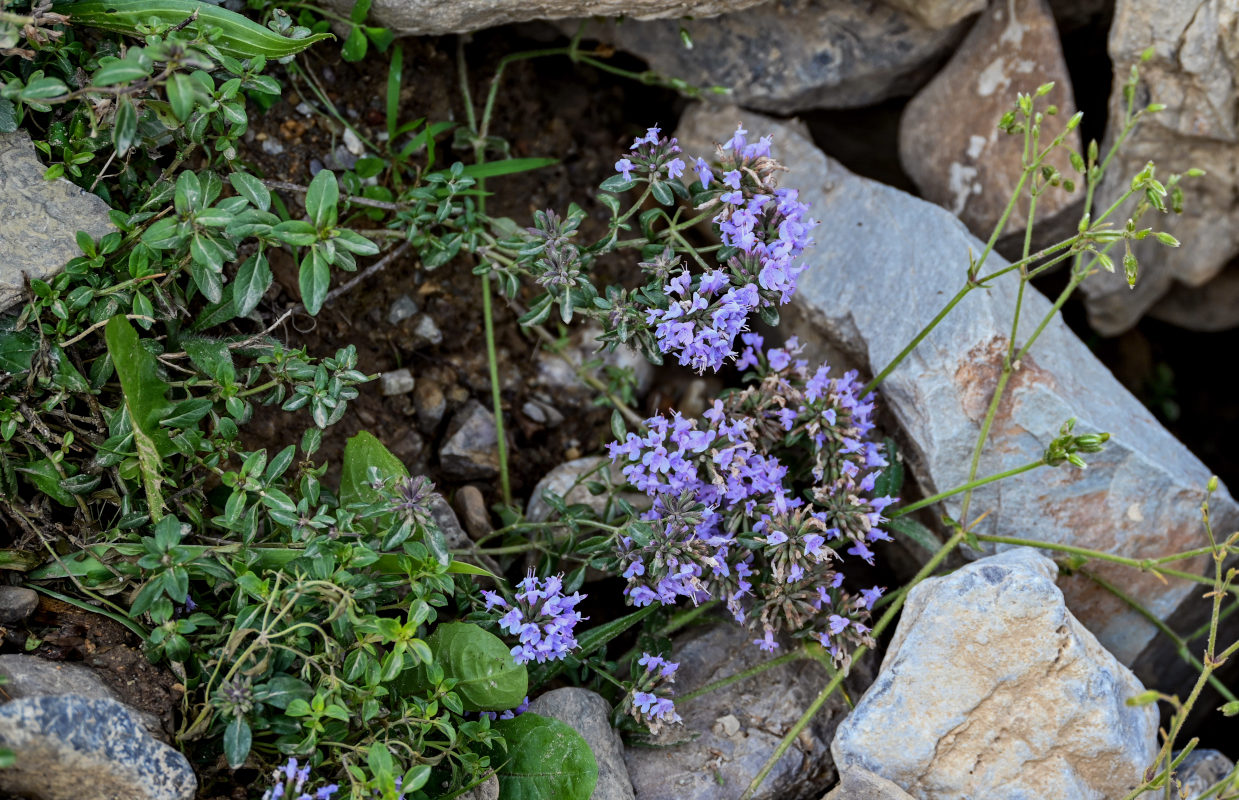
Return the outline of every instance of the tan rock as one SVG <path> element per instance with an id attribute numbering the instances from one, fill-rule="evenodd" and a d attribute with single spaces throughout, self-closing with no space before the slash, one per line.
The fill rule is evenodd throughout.
<path id="1" fill-rule="evenodd" d="M 920 800 L 1059 798 L 1098 800 L 1123 797 L 1137 786 L 1157 751 L 1158 714 L 1155 705 L 1127 706 L 1125 701 L 1145 690 L 1129 669 L 1120 664 L 1068 610 L 1054 581 L 1057 569 L 1053 561 L 1031 548 L 1018 548 L 974 562 L 945 577 L 930 579 L 913 588 L 876 680 L 838 730 L 831 749 L 841 773 L 864 768 L 895 783 Z"/>
<path id="2" fill-rule="evenodd" d="M 1053 103 L 1060 113 L 1043 121 L 1041 138 L 1043 146 L 1059 133 L 1077 109 L 1053 14 L 1045 0 L 1007 0 L 994 3 L 979 19 L 947 65 L 909 103 L 900 122 L 899 145 L 901 163 L 927 199 L 953 212 L 980 238 L 987 239 L 998 222 L 1021 176 L 1024 136 L 1002 133 L 996 125 L 1005 112 L 1014 107 L 1017 92 L 1032 93 L 1042 84 L 1054 82 L 1054 89 L 1037 103 L 1041 109 Z M 1055 215 L 1068 212 L 1077 197 L 1053 187 L 1038 198 L 1037 219 L 1039 225 L 1050 223 Z M 1029 204 L 1026 189 L 1008 224 L 1007 232 L 1025 229 Z M 1075 177 L 1066 151 L 1061 149 L 1047 161 L 1068 177 Z M 1079 133 L 1072 132 L 1066 144 L 1079 150 Z"/>
<path id="3" fill-rule="evenodd" d="M 1112 164 L 1098 195 L 1097 207 L 1105 208 L 1128 187 L 1131 177 L 1150 160 L 1155 162 L 1159 179 L 1195 166 L 1208 172 L 1204 178 L 1185 181 L 1186 202 L 1182 215 L 1148 216 L 1143 224 L 1170 232 L 1184 244 L 1173 250 L 1146 240 L 1134 249 L 1140 261 L 1140 278 L 1132 290 L 1122 278 L 1084 283 L 1090 321 L 1099 332 L 1110 336 L 1127 330 L 1177 282 L 1198 288 L 1211 279 L 1239 252 L 1239 205 L 1233 201 L 1239 189 L 1239 40 L 1239 0 L 1189 0 L 1169 3 L 1158 0 L 1118 0 L 1107 46 L 1115 69 L 1107 141 L 1116 138 L 1123 108 L 1122 85 L 1146 48 L 1152 48 L 1152 59 L 1139 65 L 1140 81 L 1136 97 L 1137 108 L 1151 101 L 1167 105 L 1164 111 L 1145 117 Z"/>

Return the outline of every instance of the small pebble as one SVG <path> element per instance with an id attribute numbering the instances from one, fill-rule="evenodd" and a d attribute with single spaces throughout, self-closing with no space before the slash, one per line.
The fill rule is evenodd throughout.
<path id="1" fill-rule="evenodd" d="M 524 415 L 532 421 L 538 424 L 545 425 L 547 421 L 547 417 L 540 405 L 532 401 L 524 403 L 521 410 Z"/>
<path id="2" fill-rule="evenodd" d="M 408 294 L 404 294 L 395 300 L 391 305 L 387 316 L 387 320 L 390 325 L 395 325 L 406 319 L 418 313 L 419 309 L 416 303 Z"/>
<path id="3" fill-rule="evenodd" d="M 295 108 L 296 111 L 302 115 L 308 117 L 313 114 L 313 109 L 306 102 L 302 101 Z"/>
<path id="4" fill-rule="evenodd" d="M 343 134 L 343 141 L 345 146 L 349 153 L 359 157 L 363 155 L 365 151 L 363 143 L 361 141 L 351 128 L 346 128 Z"/>
<path id="5" fill-rule="evenodd" d="M 383 373 L 381 377 L 381 388 L 383 396 L 391 396 L 405 394 L 412 391 L 415 385 L 415 379 L 408 368 L 402 368 L 392 371 Z"/>
<path id="6" fill-rule="evenodd" d="M 33 590 L 23 586 L 0 585 L 0 624 L 15 624 L 21 622 L 33 614 L 38 605 L 38 594 Z"/>
<path id="7" fill-rule="evenodd" d="M 324 167 L 323 163 L 317 158 L 313 158 L 309 163 L 309 171 L 312 177 L 313 176 L 317 175 Z"/>
<path id="8" fill-rule="evenodd" d="M 443 335 L 432 317 L 428 315 L 422 315 L 416 323 L 413 332 L 415 338 L 421 343 L 433 345 L 439 345 L 443 340 Z"/>
<path id="9" fill-rule="evenodd" d="M 466 485 L 457 491 L 454 498 L 456 510 L 466 530 L 471 537 L 476 540 L 488 534 L 493 530 L 482 493 L 476 486 Z"/>
<path id="10" fill-rule="evenodd" d="M 446 400 L 442 388 L 438 382 L 433 380 L 424 380 L 417 383 L 414 395 L 414 403 L 419 425 L 423 432 L 431 434 L 438 428 L 446 410 Z"/>
<path id="11" fill-rule="evenodd" d="M 264 153 L 271 155 L 279 155 L 284 153 L 284 146 L 277 140 L 272 138 L 268 138 L 263 140 L 261 147 Z"/>

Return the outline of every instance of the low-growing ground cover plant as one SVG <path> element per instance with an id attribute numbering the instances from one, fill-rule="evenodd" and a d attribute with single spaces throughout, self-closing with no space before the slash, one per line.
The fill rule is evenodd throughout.
<path id="1" fill-rule="evenodd" d="M 958 544 L 1005 540 L 971 532 L 970 491 L 1001 476 L 977 476 L 979 457 L 1011 371 L 1035 341 L 1011 342 L 965 486 L 907 504 L 897 452 L 874 428 L 881 382 L 930 330 L 870 381 L 802 359 L 796 341 L 766 343 L 755 324 L 777 325 L 819 229 L 770 137 L 721 130 L 716 153 L 688 154 L 657 126 L 637 137 L 599 188 L 605 233 L 588 243 L 580 204 L 520 221 L 487 215 L 488 180 L 549 165 L 556 156 L 512 158 L 490 130 L 504 68 L 520 58 L 558 56 L 623 73 L 575 39 L 566 47 L 502 58 L 479 116 L 459 51 L 467 123 L 405 119 L 401 109 L 403 51 L 386 31 L 366 24 L 367 2 L 348 17 L 252 2 L 252 17 L 186 1 L 45 4 L 6 1 L 0 21 L 0 131 L 29 130 L 53 177 L 68 176 L 108 201 L 116 231 L 96 241 L 79 235 L 82 254 L 50 280 L 31 280 L 21 310 L 0 320 L 0 509 L 18 532 L 4 560 L 42 592 L 121 622 L 185 687 L 175 739 L 207 781 L 251 780 L 252 797 L 430 798 L 456 796 L 495 774 L 508 796 L 588 798 L 598 768 L 585 742 L 564 724 L 525 712 L 529 697 L 559 681 L 596 688 L 612 703 L 615 721 L 636 737 L 678 725 L 670 634 L 719 606 L 777 663 L 814 657 L 834 676 L 747 791 L 750 795 L 847 671 L 893 621 L 910 585 L 932 573 Z M 506 525 L 469 552 L 451 543 L 435 518 L 436 491 L 368 432 L 351 437 L 334 475 L 321 455 L 323 432 L 345 419 L 368 376 L 351 348 L 320 355 L 287 346 L 275 333 L 296 308 L 270 319 L 255 313 L 272 282 L 277 251 L 295 262 L 301 310 L 312 316 L 389 264 L 408 257 L 427 270 L 471 268 L 480 279 Z M 543 323 L 588 318 L 602 326 L 601 346 L 634 345 L 652 361 L 737 377 L 700 415 L 634 413 L 619 386 L 582 376 L 614 410 L 609 454 L 628 486 L 615 485 L 604 466 L 582 479 L 607 500 L 602 513 L 549 494 L 550 521 L 522 520 L 510 494 L 492 310 L 492 291 L 523 311 L 518 323 L 551 339 Z M 250 116 L 279 98 L 283 79 L 316 83 L 296 54 L 329 43 L 329 19 L 345 26 L 344 59 L 386 58 L 385 141 L 364 141 L 367 155 L 345 170 L 322 169 L 305 184 L 264 178 L 241 156 Z M 1113 270 L 1118 245 L 1160 234 L 1137 222 L 1182 204 L 1178 175 L 1160 182 L 1151 163 L 1111 209 L 1086 213 L 1075 236 L 1012 263 L 985 272 L 1001 224 L 942 313 L 995 279 L 1028 280 L 1062 262 L 1070 265 L 1070 282 L 1053 311 L 1098 268 Z M 1047 165 L 1065 135 L 1041 142 L 1045 87 L 1021 97 L 1000 127 L 1026 142 L 1021 188 L 1033 196 L 1083 186 L 1089 207 L 1108 161 L 1095 145 L 1071 156 L 1074 178 Z M 935 553 L 909 585 L 896 588 L 851 581 L 848 565 L 873 564 L 891 536 L 907 536 Z M 1232 577 L 1220 564 L 1235 542 L 1209 543 L 1218 564 L 1208 657 L 1147 788 L 1169 786 L 1173 739 L 1219 658 L 1215 626 Z M 245 428 L 265 406 L 300 416 L 305 434 L 275 451 L 246 446 Z M 1076 434 L 1069 420 L 1036 466 L 1075 465 L 1104 445 L 1105 434 Z M 603 619 L 585 611 L 590 568 L 622 580 L 623 612 Z M 954 493 L 967 498 L 945 542 L 910 514 Z M 603 277 L 603 259 L 624 260 L 635 283 Z M 503 576 L 474 564 L 476 554 L 502 557 Z M 359 134 L 320 92 L 324 114 Z M 1151 110 L 1127 107 L 1126 132 Z M 650 500 L 641 510 L 620 490 L 631 487 Z M 1124 250 L 1126 280 L 1137 280 L 1136 260 Z M 473 161 L 443 163 L 452 146 Z"/>

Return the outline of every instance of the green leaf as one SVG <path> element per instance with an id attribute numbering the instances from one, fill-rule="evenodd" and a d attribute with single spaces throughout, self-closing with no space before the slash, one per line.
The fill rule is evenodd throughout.
<path id="1" fill-rule="evenodd" d="M 318 241 L 318 234 L 314 227 L 311 223 L 299 220 L 292 220 L 276 224 L 271 231 L 272 235 L 279 240 L 287 244 L 297 246 L 309 246 Z"/>
<path id="2" fill-rule="evenodd" d="M 177 120 L 185 122 L 193 111 L 195 91 L 193 81 L 184 73 L 176 72 L 168 80 L 165 87 L 170 107 Z"/>
<path id="3" fill-rule="evenodd" d="M 257 252 L 242 263 L 232 284 L 234 309 L 237 316 L 246 316 L 256 307 L 271 285 L 273 278 L 265 253 Z"/>
<path id="4" fill-rule="evenodd" d="M 24 101 L 36 101 L 55 98 L 68 93 L 68 88 L 60 79 L 49 77 L 40 77 L 31 81 L 23 87 L 19 94 L 20 99 Z"/>
<path id="5" fill-rule="evenodd" d="M 236 374 L 232 359 L 232 354 L 225 341 L 204 337 L 184 337 L 181 343 L 190 360 L 201 370 L 216 381 L 224 385 L 235 384 Z"/>
<path id="6" fill-rule="evenodd" d="M 162 476 L 161 450 L 167 452 L 172 448 L 167 434 L 158 424 L 170 406 L 165 396 L 169 386 L 158 377 L 155 358 L 140 345 L 138 334 L 124 316 L 117 316 L 109 320 L 104 331 L 107 348 L 121 385 L 125 408 L 133 424 L 134 443 L 137 450 L 140 470 L 152 520 L 157 522 L 162 517 L 163 499 L 161 490 Z"/>
<path id="7" fill-rule="evenodd" d="M 271 204 L 271 197 L 270 192 L 264 184 L 257 178 L 246 173 L 234 172 L 229 177 L 229 182 L 239 195 L 246 198 L 253 205 L 263 211 L 268 211 Z"/>
<path id="8" fill-rule="evenodd" d="M 375 242 L 351 230 L 343 229 L 336 231 L 336 236 L 331 240 L 338 247 L 360 255 L 376 255 L 379 251 L 379 247 Z"/>
<path id="9" fill-rule="evenodd" d="M 481 567 L 464 562 L 454 560 L 449 563 L 446 571 L 450 574 L 464 574 L 482 576 L 498 579 L 493 573 Z"/>
<path id="10" fill-rule="evenodd" d="M 306 210 L 315 228 L 319 231 L 324 231 L 335 226 L 337 219 L 337 208 L 339 193 L 337 178 L 331 170 L 323 169 L 312 179 L 307 192 L 305 202 Z"/>
<path id="11" fill-rule="evenodd" d="M 904 475 L 902 461 L 898 456 L 898 448 L 896 443 L 891 437 L 885 437 L 883 456 L 888 461 L 888 465 L 875 481 L 873 493 L 875 497 L 889 496 L 894 497 L 898 496 L 903 484 Z"/>
<path id="12" fill-rule="evenodd" d="M 76 505 L 72 494 L 61 485 L 61 477 L 54 464 L 49 459 L 45 458 L 16 468 L 16 472 L 21 473 L 40 491 L 65 506 L 72 507 Z"/>
<path id="13" fill-rule="evenodd" d="M 224 753 L 230 767 L 234 769 L 240 768 L 244 763 L 250 751 L 252 742 L 252 732 L 246 720 L 239 716 L 233 718 L 225 729 L 223 740 Z"/>
<path id="14" fill-rule="evenodd" d="M 33 357 L 39 348 L 38 340 L 28 328 L 19 331 L 5 330 L 0 330 L 0 372 L 15 373 L 23 373 L 30 370 Z"/>
<path id="15" fill-rule="evenodd" d="M 398 124 L 401 86 L 403 74 L 403 50 L 400 46 L 393 50 L 389 66 L 386 90 L 386 98 L 385 115 L 389 141 L 394 142 L 398 135 Z M 358 6 L 362 5 L 359 0 Z M 365 0 L 368 5 L 369 0 Z"/>
<path id="16" fill-rule="evenodd" d="M 213 401 L 207 397 L 197 397 L 183 401 L 172 408 L 168 416 L 159 421 L 161 426 L 167 428 L 179 428 L 183 429 L 191 427 L 208 414 L 213 406 Z"/>
<path id="17" fill-rule="evenodd" d="M 359 26 L 353 26 L 342 48 L 341 53 L 344 60 L 350 62 L 356 62 L 360 61 L 365 57 L 368 46 L 368 41 L 361 27 Z"/>
<path id="18" fill-rule="evenodd" d="M 316 247 L 302 260 L 299 272 L 299 284 L 303 306 L 310 315 L 316 315 L 321 308 L 329 289 L 330 281 L 330 267 L 320 251 Z"/>
<path id="19" fill-rule="evenodd" d="M 609 177 L 601 183 L 599 188 L 605 192 L 620 193 L 630 190 L 637 185 L 637 181 L 633 180 L 625 180 L 623 175 L 614 175 Z"/>
<path id="20" fill-rule="evenodd" d="M 124 156 L 132 146 L 137 137 L 137 113 L 132 103 L 127 96 L 122 95 L 118 102 L 112 133 L 112 140 L 118 156 Z"/>
<path id="21" fill-rule="evenodd" d="M 527 712 L 512 719 L 497 721 L 493 727 L 507 742 L 506 758 L 500 751 L 492 754 L 492 762 L 500 765 L 497 772 L 500 785 L 500 796 L 507 800 L 588 800 L 592 795 L 598 776 L 597 762 L 587 743 L 577 732 L 563 722 Z"/>
<path id="22" fill-rule="evenodd" d="M 89 0 L 85 2 L 62 2 L 54 5 L 56 11 L 71 15 L 74 25 L 92 27 L 140 38 L 144 36 L 138 26 L 145 26 L 152 18 L 168 26 L 181 26 L 196 35 L 202 35 L 209 29 L 217 29 L 220 35 L 212 41 L 212 46 L 224 55 L 242 59 L 262 56 L 268 59 L 277 59 L 293 55 L 324 39 L 335 37 L 328 33 L 316 33 L 301 39 L 289 39 L 237 13 L 196 0 Z"/>
<path id="23" fill-rule="evenodd" d="M 493 177 L 535 170 L 558 163 L 559 159 L 542 157 L 516 158 L 465 166 L 461 174 L 466 177 L 477 179 Z"/>
<path id="24" fill-rule="evenodd" d="M 528 692 L 528 674 L 525 666 L 515 662 L 507 645 L 495 635 L 472 623 L 447 623 L 438 625 L 426 642 L 433 655 L 434 663 L 443 669 L 445 677 L 456 682 L 455 690 L 467 711 L 500 711 L 514 708 L 522 702 Z M 427 686 L 426 667 L 421 665 L 405 673 L 412 686 L 401 683 L 407 688 Z"/>
<path id="25" fill-rule="evenodd" d="M 371 503 L 381 498 L 380 494 L 369 485 L 371 467 L 376 469 L 381 479 L 406 479 L 409 475 L 406 466 L 386 448 L 376 437 L 364 430 L 347 440 L 342 460 L 339 499 L 342 507 L 355 503 Z"/>
<path id="26" fill-rule="evenodd" d="M 148 58 L 145 64 L 134 58 L 127 58 L 122 60 L 118 59 L 102 66 L 91 76 L 91 83 L 95 86 L 106 86 L 138 80 L 149 76 L 153 70 L 153 63 Z"/>
<path id="27" fill-rule="evenodd" d="M 884 527 L 911 540 L 929 553 L 935 553 L 942 548 L 943 542 L 928 528 L 910 517 L 895 517 L 884 523 Z"/>
<path id="28" fill-rule="evenodd" d="M 256 694 L 257 698 L 268 705 L 281 709 L 287 709 L 290 703 L 299 698 L 307 702 L 313 695 L 313 689 L 309 684 L 302 680 L 289 675 L 276 675 L 265 684 L 257 687 Z"/>

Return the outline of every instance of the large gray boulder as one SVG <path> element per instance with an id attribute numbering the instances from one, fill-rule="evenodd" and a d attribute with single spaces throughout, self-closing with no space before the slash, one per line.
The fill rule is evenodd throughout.
<path id="1" fill-rule="evenodd" d="M 109 207 L 103 200 L 62 178 L 47 182 L 43 177 L 44 169 L 27 132 L 18 131 L 13 133 L 0 133 L 0 243 L 0 311 L 19 301 L 24 291 L 23 273 L 34 279 L 46 280 L 59 272 L 67 261 L 82 254 L 76 243 L 75 234 L 82 230 L 96 239 L 114 230 L 107 216 Z"/>
<path id="2" fill-rule="evenodd" d="M 663 732 L 652 747 L 629 747 L 624 755 L 637 800 L 710 800 L 739 796 L 787 732 L 830 678 L 819 663 L 799 659 L 688 701 L 676 701 L 676 708 L 684 723 Z M 796 800 L 819 797 L 836 775 L 828 746 L 848 707 L 836 691 L 773 769 L 753 800 Z M 677 637 L 671 659 L 680 663 L 674 690 L 680 695 L 770 660 L 752 644 L 752 634 L 729 622 Z M 871 675 L 866 661 L 854 665 L 844 687 L 852 698 L 864 689 Z"/>
<path id="3" fill-rule="evenodd" d="M 1175 235 L 1184 245 L 1174 250 L 1156 246 L 1149 240 L 1134 248 L 1141 265 L 1141 280 L 1132 291 L 1120 282 L 1085 283 L 1091 325 L 1104 334 L 1117 334 L 1131 327 L 1177 282 L 1196 288 L 1211 280 L 1239 251 L 1239 205 L 1233 201 L 1239 187 L 1239 48 L 1235 48 L 1235 30 L 1239 20 L 1239 0 L 1117 0 L 1107 46 L 1114 69 L 1107 140 L 1116 138 L 1123 108 L 1122 88 L 1131 68 L 1151 46 L 1152 60 L 1139 65 L 1141 79 L 1136 96 L 1137 109 L 1149 101 L 1166 104 L 1165 110 L 1146 117 L 1129 138 L 1122 152 L 1114 161 L 1098 194 L 1098 207 L 1105 208 L 1128 187 L 1130 178 L 1152 159 L 1161 178 L 1196 166 L 1208 172 L 1204 178 L 1184 181 L 1185 205 L 1183 214 L 1160 217 L 1152 224 Z"/>
<path id="4" fill-rule="evenodd" d="M 6 696 L 14 700 L 31 697 L 74 695 L 86 699 L 105 699 L 119 702 L 121 698 L 100 679 L 95 670 L 81 664 L 50 661 L 33 655 L 13 653 L 0 655 L 0 674 L 5 680 L 3 689 Z M 151 735 L 167 743 L 168 737 L 158 717 L 153 713 L 142 711 L 126 706 L 130 714 L 137 718 Z"/>
<path id="5" fill-rule="evenodd" d="M 625 21 L 590 24 L 585 33 L 642 57 L 654 71 L 704 87 L 718 85 L 731 89 L 730 101 L 746 107 L 784 113 L 813 108 L 847 108 L 873 104 L 891 97 L 910 94 L 931 77 L 934 68 L 963 35 L 967 23 L 962 21 L 939 28 L 931 27 L 907 11 L 873 0 L 779 0 L 748 10 L 714 18 L 641 22 Z M 691 50 L 684 45 L 681 30 L 694 41 Z M 575 31 L 575 23 L 562 23 L 561 30 Z"/>
<path id="6" fill-rule="evenodd" d="M 150 737 L 127 707 L 110 699 L 90 699 L 76 695 L 19 698 L 0 706 L 0 745 L 15 753 L 15 765 L 0 770 L 0 792 L 43 800 L 193 800 L 198 783 L 187 760 L 176 750 Z"/>
<path id="7" fill-rule="evenodd" d="M 1070 614 L 1054 581 L 1057 570 L 1054 562 L 1032 548 L 1019 548 L 973 562 L 946 577 L 932 578 L 913 588 L 875 682 L 840 726 L 831 747 L 839 768 L 860 767 L 892 781 L 920 800 L 1059 798 L 1063 800 L 1104 800 L 1122 797 L 1139 785 L 1157 753 L 1158 712 L 1155 705 L 1127 706 L 1125 701 L 1144 690 L 1133 674 L 1100 646 L 1095 637 Z"/>
<path id="8" fill-rule="evenodd" d="M 1055 315 L 1009 384 L 981 460 L 980 477 L 1039 460 L 1065 420 L 1077 417 L 1076 432 L 1107 431 L 1113 435 L 1103 452 L 1088 456 L 1089 468 L 1045 468 L 977 490 L 970 517 L 988 512 L 977 531 L 1074 545 L 1135 558 L 1156 557 L 1206 545 L 1199 513 L 1210 471 L 1154 419 Z M 836 346 L 873 374 L 885 367 L 964 284 L 969 254 L 985 249 L 950 212 L 905 193 L 857 176 L 822 154 L 796 126 L 746 114 L 743 118 L 750 131 L 775 133 L 775 156 L 792 168 L 782 183 L 799 188 L 821 222 L 793 303 L 785 308 L 785 331 Z M 905 454 L 926 495 L 965 483 L 973 448 L 997 379 L 1010 330 L 1017 282 L 1010 274 L 967 296 L 882 385 L 878 401 L 901 426 L 909 445 Z M 1059 579 L 1072 611 L 1116 657 L 1149 684 L 1165 688 L 1182 686 L 1195 676 L 1149 621 L 1084 576 L 1077 575 Z M 1180 630 L 1195 628 L 1208 610 L 1196 583 L 1161 578 L 1108 563 L 1092 563 L 1089 569 L 1121 586 L 1160 619 Z M 679 129 L 685 152 L 705 151 L 714 131 L 733 129 L 741 113 L 698 108 L 688 111 Z M 1032 288 L 1025 291 L 1019 336 L 1022 342 L 1050 309 L 1049 301 Z M 1234 530 L 1239 510 L 1227 490 L 1220 488 L 1211 501 L 1214 530 Z M 1206 556 L 1179 565 L 1202 574 L 1211 567 Z M 944 503 L 946 513 L 959 516 L 958 497 Z M 1103 274 L 1089 280 L 1122 281 L 1122 276 Z M 1007 263 L 991 255 L 987 271 Z"/>
<path id="9" fill-rule="evenodd" d="M 368 18 L 403 35 L 436 35 L 468 32 L 509 23 L 541 19 L 598 16 L 623 16 L 634 19 L 647 19 L 689 16 L 701 18 L 755 5 L 767 0 L 541 0 L 536 3 L 513 2 L 509 0 L 374 0 Z M 328 0 L 328 5 L 347 15 L 353 8 L 356 0 Z"/>

